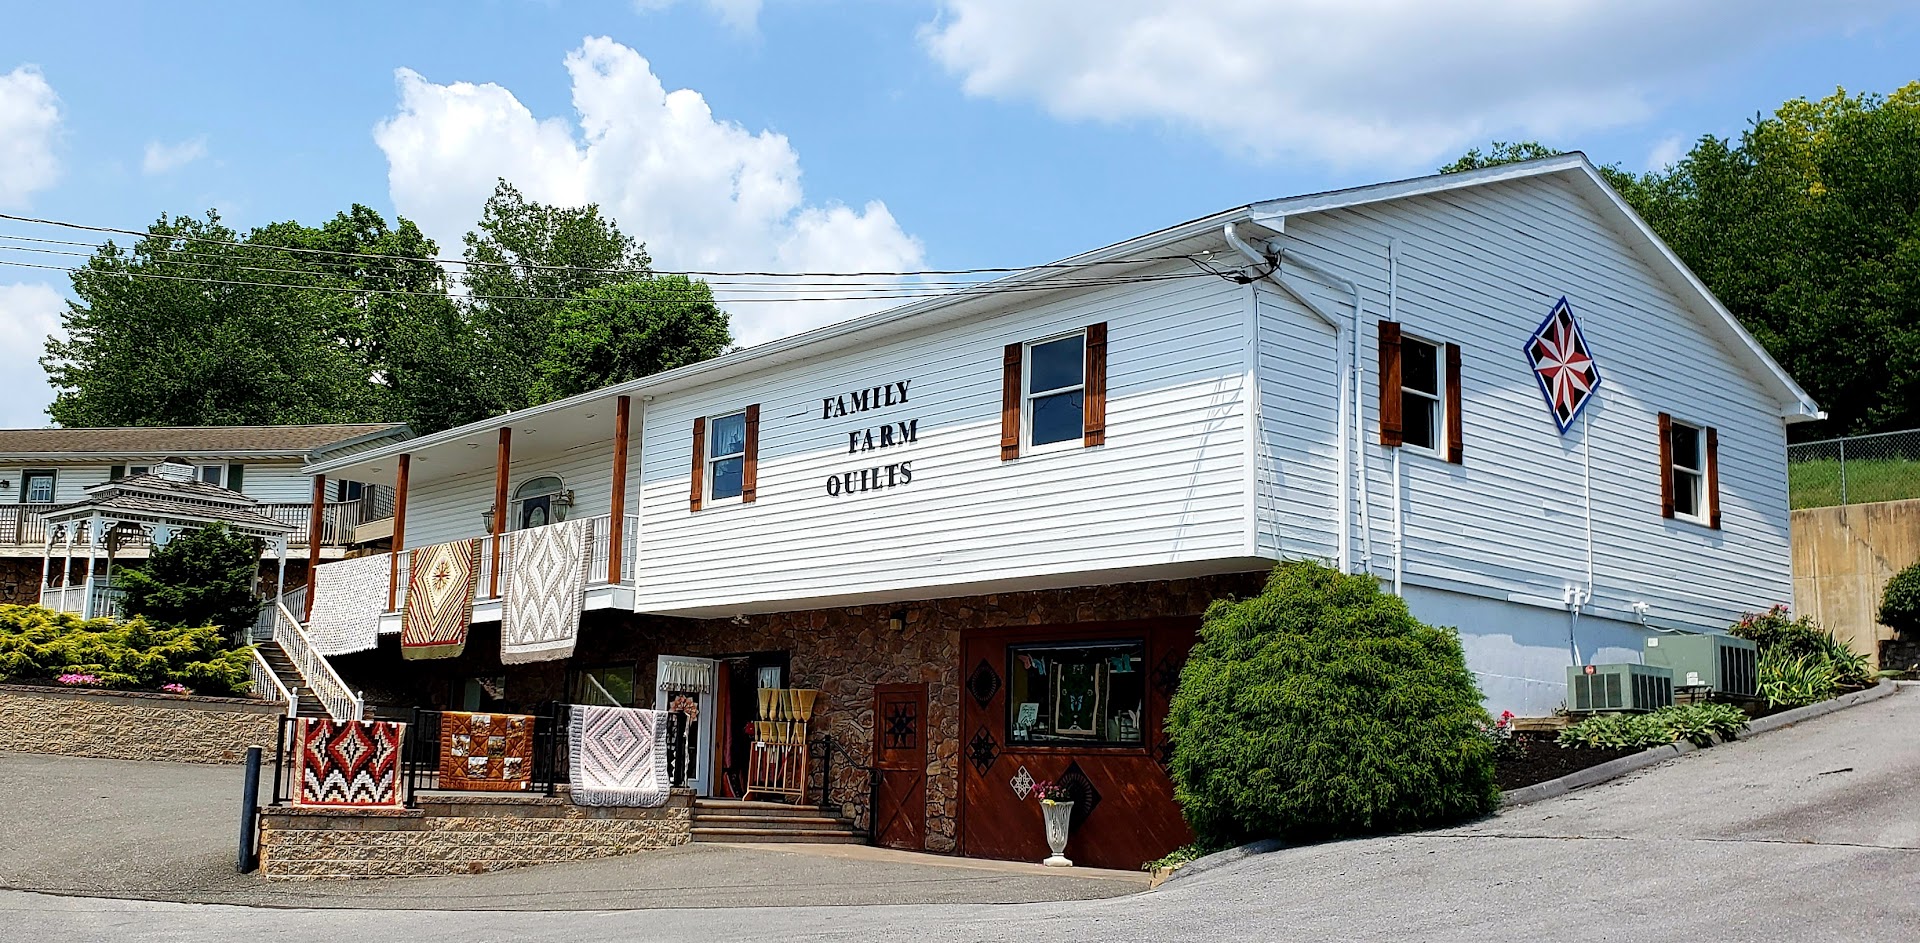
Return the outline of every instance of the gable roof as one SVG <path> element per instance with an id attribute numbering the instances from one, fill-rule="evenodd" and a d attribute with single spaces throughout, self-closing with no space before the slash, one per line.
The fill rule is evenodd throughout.
<path id="1" fill-rule="evenodd" d="M 403 438 L 410 434 L 403 423 L 368 423 L 265 426 L 149 427 L 0 429 L 0 459 L 44 459 L 54 457 L 93 458 L 160 458 L 170 456 L 206 456 L 211 457 L 284 455 L 299 457 L 362 440 L 387 436 Z"/>
<path id="2" fill-rule="evenodd" d="M 1622 198 L 1580 151 L 1557 156 L 1451 174 L 1438 174 L 1260 202 L 1224 210 L 1064 259 L 943 294 L 721 355 L 711 359 L 413 439 L 319 461 L 306 468 L 309 473 L 328 474 L 397 455 L 453 444 L 503 427 L 602 403 L 620 395 L 641 398 L 718 382 L 779 365 L 818 356 L 886 336 L 961 318 L 989 304 L 1004 303 L 1008 289 L 1031 290 L 1056 277 L 1071 276 L 1082 266 L 1136 259 L 1180 248 L 1209 251 L 1225 243 L 1223 228 L 1238 222 L 1283 232 L 1286 217 L 1545 176 L 1561 175 L 1590 196 L 1616 230 L 1687 300 L 1694 302 L 1710 324 L 1774 392 L 1782 417 L 1791 422 L 1823 418 L 1818 406 Z"/>

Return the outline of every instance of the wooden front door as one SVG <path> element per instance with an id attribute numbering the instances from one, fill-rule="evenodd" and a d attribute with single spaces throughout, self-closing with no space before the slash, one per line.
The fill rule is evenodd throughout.
<path id="1" fill-rule="evenodd" d="M 927 742 L 926 738 L 927 684 L 876 684 L 874 696 L 874 760 L 876 779 L 871 833 L 876 844 L 899 849 L 923 850 L 925 846 Z"/>

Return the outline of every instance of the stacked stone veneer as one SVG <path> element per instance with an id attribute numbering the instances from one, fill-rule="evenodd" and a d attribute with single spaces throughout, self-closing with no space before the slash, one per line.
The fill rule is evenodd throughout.
<path id="1" fill-rule="evenodd" d="M 831 734 L 856 763 L 868 763 L 873 737 L 873 686 L 886 683 L 928 684 L 926 850 L 948 853 L 957 849 L 960 753 L 959 718 L 962 679 L 958 663 L 963 631 L 1014 626 L 1052 626 L 1201 615 L 1215 598 L 1256 595 L 1267 574 L 1258 572 L 1208 577 L 971 596 L 878 605 L 783 612 L 732 619 L 692 620 L 609 612 L 587 612 L 574 659 L 503 667 L 498 660 L 498 622 L 474 625 L 465 654 L 456 660 L 402 661 L 393 638 L 384 637 L 381 648 L 332 660 L 351 686 L 365 690 L 370 702 L 401 707 L 415 705 L 445 707 L 461 679 L 485 674 L 504 678 L 509 709 L 530 710 L 549 699 L 566 699 L 568 669 L 630 667 L 636 670 L 640 706 L 652 706 L 655 660 L 661 654 L 713 657 L 752 652 L 788 652 L 790 684 L 826 692 L 814 722 L 813 735 Z M 868 776 L 836 754 L 832 799 L 860 828 L 867 828 Z M 896 613 L 905 616 L 899 631 L 888 627 Z"/>
<path id="2" fill-rule="evenodd" d="M 653 809 L 578 807 L 564 797 L 420 797 L 420 808 L 399 810 L 326 809 L 275 807 L 262 810 L 261 869 L 268 879 L 349 879 L 482 873 L 522 866 L 611 857 L 677 846 L 691 841 L 691 793 L 676 789 L 665 806 Z"/>
<path id="3" fill-rule="evenodd" d="M 253 700 L 124 692 L 101 692 L 17 685 L 0 685 L 0 751 L 123 759 L 223 764 L 243 761 L 248 746 L 260 746 L 271 755 L 283 707 Z"/>

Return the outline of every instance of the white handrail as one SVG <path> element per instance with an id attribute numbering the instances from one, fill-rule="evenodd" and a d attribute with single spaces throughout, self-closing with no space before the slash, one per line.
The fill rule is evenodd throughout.
<path id="1" fill-rule="evenodd" d="M 275 605 L 278 615 L 275 626 L 274 638 L 301 672 L 307 686 L 323 704 L 332 718 L 338 720 L 364 720 L 364 701 L 350 690 L 325 658 L 316 651 L 304 630 L 282 603 L 276 601 Z"/>
<path id="2" fill-rule="evenodd" d="M 287 704 L 286 714 L 290 717 L 297 716 L 298 701 L 294 694 L 288 689 L 259 652 L 258 647 L 249 649 L 252 656 L 251 671 L 255 696 L 264 699 L 265 687 L 264 682 L 269 682 L 279 697 L 272 699 Z"/>

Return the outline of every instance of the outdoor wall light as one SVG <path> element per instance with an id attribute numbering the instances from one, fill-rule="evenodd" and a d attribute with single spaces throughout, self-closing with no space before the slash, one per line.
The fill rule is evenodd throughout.
<path id="1" fill-rule="evenodd" d="M 482 514 L 483 530 L 486 533 L 492 533 L 494 528 L 495 507 L 490 505 Z"/>
<path id="2" fill-rule="evenodd" d="M 889 630 L 896 633 L 903 631 L 907 615 L 906 610 L 898 610 L 889 618 L 888 625 Z"/>

